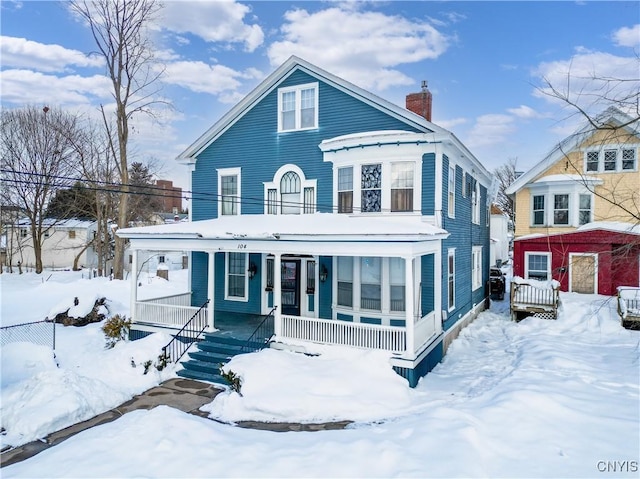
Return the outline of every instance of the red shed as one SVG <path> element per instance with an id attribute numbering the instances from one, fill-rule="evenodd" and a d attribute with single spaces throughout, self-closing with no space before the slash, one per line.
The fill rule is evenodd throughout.
<path id="1" fill-rule="evenodd" d="M 571 232 L 547 235 L 529 235 L 518 238 L 514 241 L 513 272 L 515 276 L 545 280 L 555 279 L 560 282 L 561 290 L 583 293 L 594 293 L 606 295 L 616 295 L 618 286 L 640 286 L 640 231 L 637 226 L 607 223 L 601 224 L 591 223 Z"/>

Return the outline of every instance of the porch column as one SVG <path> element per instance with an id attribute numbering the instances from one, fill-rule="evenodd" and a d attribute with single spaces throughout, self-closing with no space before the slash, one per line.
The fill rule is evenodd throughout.
<path id="1" fill-rule="evenodd" d="M 443 281 L 448 281 L 448 278 L 442 278 L 442 247 L 440 246 L 434 254 L 434 302 L 435 322 L 434 329 L 437 335 L 442 332 L 442 289 Z"/>
<path id="2" fill-rule="evenodd" d="M 274 332 L 277 338 L 281 333 L 282 312 L 281 297 L 281 275 L 282 271 L 281 258 L 281 253 L 275 253 L 274 256 L 273 301 L 273 306 L 276 308 L 274 312 Z"/>
<path id="3" fill-rule="evenodd" d="M 410 358 L 413 359 L 415 352 L 415 340 L 414 336 L 415 332 L 414 307 L 414 296 L 415 292 L 413 267 L 414 263 L 412 257 L 405 257 L 405 309 L 406 349 L 406 353 L 410 353 Z"/>
<path id="4" fill-rule="evenodd" d="M 213 331 L 214 327 L 214 311 L 215 295 L 214 297 L 215 289 L 215 252 L 210 251 L 208 254 L 208 272 L 207 295 L 209 302 L 207 306 L 207 311 L 208 329 Z"/>
<path id="5" fill-rule="evenodd" d="M 137 320 L 136 315 L 137 289 L 138 285 L 137 275 L 138 265 L 138 251 L 132 248 L 131 251 L 132 258 L 131 269 L 131 283 L 130 306 L 130 313 L 132 322 L 135 322 Z"/>

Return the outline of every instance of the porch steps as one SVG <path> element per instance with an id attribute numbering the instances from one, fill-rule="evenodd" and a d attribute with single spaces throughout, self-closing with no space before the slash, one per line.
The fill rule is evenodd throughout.
<path id="1" fill-rule="evenodd" d="M 197 343 L 197 350 L 188 353 L 189 359 L 182 362 L 183 369 L 177 372 L 178 376 L 186 378 L 200 380 L 225 385 L 230 385 L 220 374 L 220 367 L 229 361 L 233 356 L 247 352 L 247 346 L 252 350 L 259 350 L 267 347 L 267 343 L 252 342 L 227 336 L 223 336 L 210 333 L 205 333 L 202 340 Z"/>

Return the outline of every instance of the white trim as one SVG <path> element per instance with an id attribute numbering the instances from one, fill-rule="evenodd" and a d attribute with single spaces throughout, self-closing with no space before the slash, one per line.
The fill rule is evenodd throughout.
<path id="1" fill-rule="evenodd" d="M 480 182 L 474 178 L 475 185 L 472 194 L 472 223 L 478 225 L 480 224 L 481 208 L 480 209 L 481 201 L 481 195 Z"/>
<path id="2" fill-rule="evenodd" d="M 530 251 L 525 253 L 524 259 L 525 263 L 525 273 L 524 278 L 529 280 L 529 258 L 531 255 L 542 256 L 547 256 L 547 280 L 552 280 L 551 267 L 552 256 L 550 252 L 538 251 Z"/>
<path id="3" fill-rule="evenodd" d="M 472 249 L 471 265 L 472 267 L 472 291 L 475 291 L 481 287 L 483 282 L 482 280 L 483 278 L 483 246 L 473 246 Z M 476 255 L 480 258 L 477 261 Z"/>
<path id="4" fill-rule="evenodd" d="M 611 144 L 599 145 L 586 148 L 583 151 L 583 172 L 586 174 L 608 174 L 634 172 L 638 171 L 638 153 L 640 148 L 640 144 L 636 143 L 622 144 L 617 143 L 615 144 Z M 634 150 L 634 168 L 630 169 L 622 169 L 622 150 Z M 616 151 L 615 169 L 611 170 L 604 170 L 604 163 L 605 151 Z M 587 155 L 591 152 L 598 152 L 598 166 L 597 170 L 587 170 Z"/>
<path id="5" fill-rule="evenodd" d="M 448 169 L 447 194 L 448 210 L 446 215 L 450 218 L 455 218 L 456 196 L 456 165 L 451 162 L 450 161 Z M 451 189 L 451 175 L 453 169 L 453 189 Z M 451 202 L 450 197 L 451 192 L 453 195 L 453 202 Z"/>
<path id="6" fill-rule="evenodd" d="M 594 289 L 593 293 L 588 294 L 598 294 L 598 275 L 599 261 L 599 257 L 598 253 L 575 253 L 569 252 L 569 292 L 573 292 L 572 284 L 573 276 L 573 265 L 572 258 L 577 257 L 585 257 L 590 256 L 594 258 L 594 270 L 593 275 L 594 285 Z"/>
<path id="7" fill-rule="evenodd" d="M 456 308 L 456 268 L 456 257 L 455 253 L 457 248 L 448 248 L 447 253 L 447 266 L 446 270 L 447 274 L 446 278 L 447 290 L 447 300 L 448 312 L 454 311 Z M 449 285 L 449 278 L 450 274 L 449 269 L 449 258 L 453 257 L 453 283 L 452 281 L 453 289 L 453 293 L 452 298 L 453 300 L 451 306 L 449 303 L 450 294 Z"/>
<path id="8" fill-rule="evenodd" d="M 317 199 L 318 195 L 317 184 L 317 179 L 308 180 L 300 167 L 294 164 L 289 163 L 282 166 L 277 170 L 273 177 L 273 181 L 263 183 L 264 199 L 264 214 L 268 215 L 269 202 L 268 199 L 268 191 L 271 189 L 276 190 L 276 197 L 277 195 L 276 206 L 277 211 L 276 215 L 282 215 L 280 185 L 282 177 L 290 171 L 295 173 L 299 176 L 301 184 L 300 193 L 300 214 L 304 214 L 304 192 L 305 188 L 313 188 L 315 201 L 313 205 L 313 213 L 305 213 L 308 214 L 314 214 L 317 210 Z"/>
<path id="9" fill-rule="evenodd" d="M 237 201 L 236 203 L 237 207 L 237 211 L 235 215 L 240 215 L 241 213 L 241 167 L 236 167 L 232 168 L 221 168 L 216 170 L 218 175 L 217 182 L 218 194 L 217 209 L 217 213 L 218 217 L 222 217 L 222 206 L 223 202 L 222 191 L 222 177 L 233 176 L 237 176 L 237 191 L 236 195 Z M 223 215 L 226 216 L 235 216 L 233 215 Z"/>
<path id="10" fill-rule="evenodd" d="M 233 252 L 225 252 L 225 258 L 224 295 L 225 300 L 230 301 L 248 302 L 248 294 L 249 280 L 247 270 L 249 266 L 249 253 L 243 253 L 235 251 Z M 228 292 L 229 280 L 228 282 L 229 274 L 229 256 L 231 253 L 236 254 L 244 254 L 245 256 L 244 286 L 244 297 L 236 296 L 229 296 Z"/>
<path id="11" fill-rule="evenodd" d="M 277 92 L 277 132 L 280 133 L 318 129 L 319 109 L 319 82 L 314 82 L 310 83 L 292 86 L 279 88 Z M 310 127 L 301 127 L 302 118 L 301 117 L 302 103 L 301 94 L 302 90 L 314 90 L 314 125 Z M 293 92 L 295 93 L 295 111 L 294 109 L 295 118 L 294 122 L 295 124 L 294 128 L 283 130 L 282 119 L 282 98 L 283 94 Z"/>

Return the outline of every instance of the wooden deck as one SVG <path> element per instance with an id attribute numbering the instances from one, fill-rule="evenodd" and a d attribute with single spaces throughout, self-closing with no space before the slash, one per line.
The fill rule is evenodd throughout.
<path id="1" fill-rule="evenodd" d="M 510 292 L 510 307 L 512 320 L 519 321 L 528 316 L 534 316 L 549 319 L 557 319 L 558 308 L 559 304 L 559 287 L 542 288 L 537 285 L 519 282 L 512 282 Z"/>
<path id="2" fill-rule="evenodd" d="M 620 287 L 618 290 L 617 300 L 618 298 L 618 313 L 621 319 L 621 323 L 624 328 L 632 330 L 640 330 L 640 287 Z"/>

